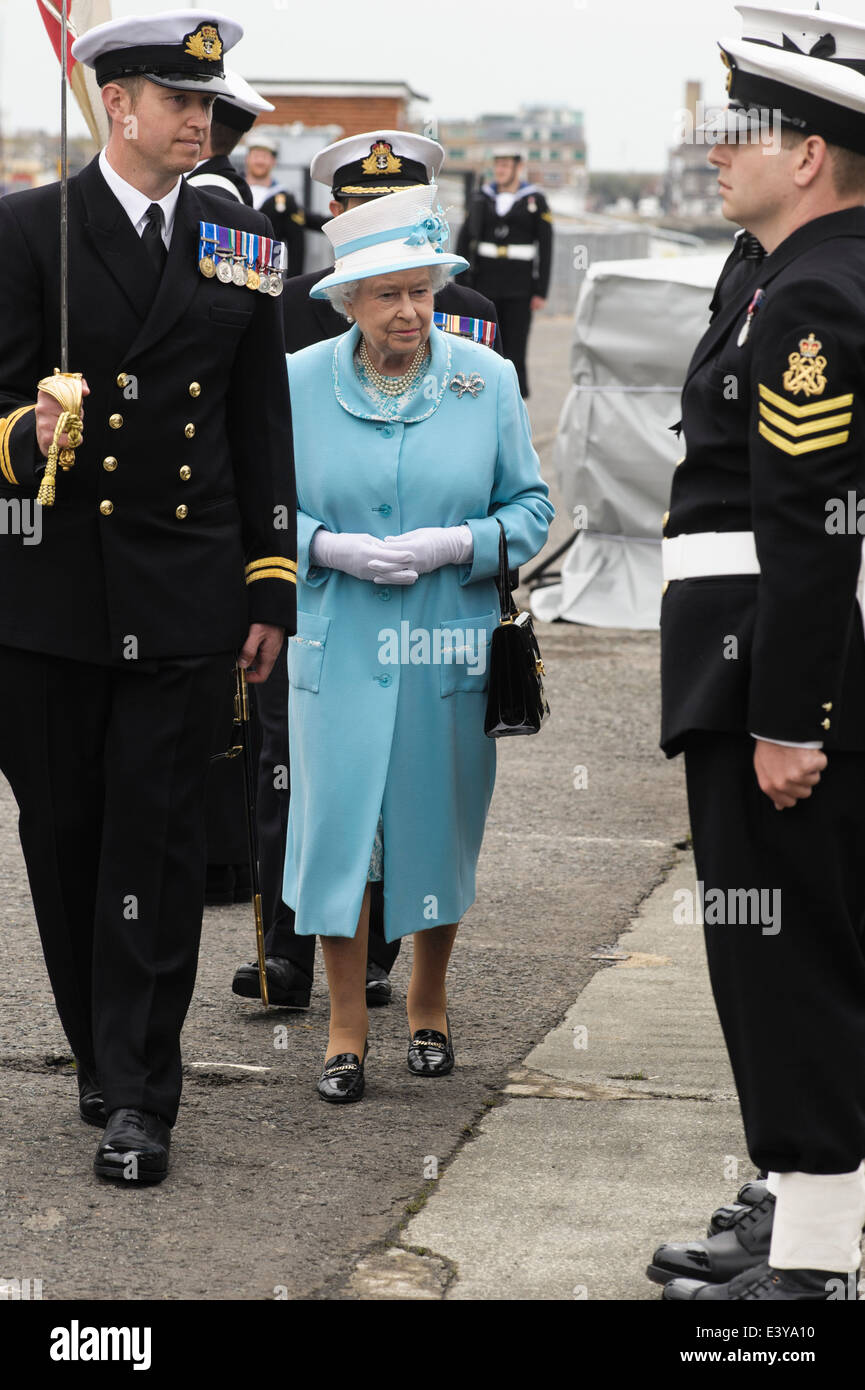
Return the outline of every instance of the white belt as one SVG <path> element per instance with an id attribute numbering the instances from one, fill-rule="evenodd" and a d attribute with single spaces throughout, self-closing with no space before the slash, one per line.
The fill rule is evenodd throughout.
<path id="1" fill-rule="evenodd" d="M 759 574 L 760 569 L 753 532 L 711 532 L 686 534 L 662 539 L 662 565 L 665 584 L 675 580 L 719 576 Z M 863 542 L 862 555 L 856 595 L 865 623 L 865 542 Z"/>
<path id="2" fill-rule="evenodd" d="M 503 258 L 529 261 L 535 259 L 535 246 L 522 244 L 499 244 L 482 241 L 477 244 L 477 253 L 482 256 L 493 258 Z"/>
<path id="3" fill-rule="evenodd" d="M 685 534 L 662 540 L 663 577 L 665 582 L 692 578 L 759 573 L 760 569 L 753 532 L 716 532 Z"/>

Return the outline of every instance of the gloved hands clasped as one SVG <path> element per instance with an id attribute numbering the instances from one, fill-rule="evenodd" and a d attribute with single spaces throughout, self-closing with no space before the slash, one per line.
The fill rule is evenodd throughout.
<path id="1" fill-rule="evenodd" d="M 408 585 L 415 583 L 420 574 L 431 572 L 447 564 L 465 564 L 471 560 L 473 553 L 473 536 L 469 526 L 465 524 L 459 526 L 422 528 L 380 540 L 368 534 L 356 533 L 333 533 L 321 528 L 314 535 L 311 547 L 311 559 L 315 564 L 343 571 L 359 579 L 381 584 Z"/>

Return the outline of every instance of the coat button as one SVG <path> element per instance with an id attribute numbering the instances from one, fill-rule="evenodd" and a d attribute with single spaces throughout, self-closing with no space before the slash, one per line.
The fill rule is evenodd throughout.
<path id="1" fill-rule="evenodd" d="M 386 425 L 388 426 L 383 427 L 381 433 L 384 438 L 391 438 L 394 434 L 394 430 L 392 426 Z"/>
<path id="2" fill-rule="evenodd" d="M 103 516 L 107 516 L 111 515 L 114 509 L 113 503 L 109 500 L 102 500 L 99 505 L 99 510 Z"/>
<path id="3" fill-rule="evenodd" d="M 123 415 L 114 413 L 109 418 L 109 426 L 113 429 L 120 429 L 123 424 Z"/>
<path id="4" fill-rule="evenodd" d="M 191 468 L 186 464 L 179 469 L 179 476 L 182 481 L 187 481 L 191 478 L 192 472 Z"/>
<path id="5" fill-rule="evenodd" d="M 116 384 L 118 388 L 125 388 L 129 382 L 128 376 L 123 371 L 117 375 Z"/>
<path id="6" fill-rule="evenodd" d="M 379 590 L 378 595 L 379 599 L 385 601 L 390 600 L 391 596 L 390 588 L 382 587 Z"/>
<path id="7" fill-rule="evenodd" d="M 828 702 L 821 705 L 822 709 L 827 712 L 831 712 L 833 706 L 832 702 Z"/>
<path id="8" fill-rule="evenodd" d="M 116 458 L 112 456 L 107 456 L 103 461 L 102 465 L 104 470 L 107 472 L 112 472 L 117 468 L 118 462 Z"/>
<path id="9" fill-rule="evenodd" d="M 195 425 L 192 423 L 187 423 L 184 428 L 184 433 L 187 438 L 190 439 L 195 436 Z"/>
<path id="10" fill-rule="evenodd" d="M 194 381 L 189 384 L 188 390 L 191 397 L 196 398 L 201 394 L 201 387 L 199 383 Z"/>
<path id="11" fill-rule="evenodd" d="M 379 676 L 376 678 L 382 687 L 386 687 L 390 686 L 392 682 L 392 676 L 385 674 Z"/>
<path id="12" fill-rule="evenodd" d="M 391 504 L 382 504 L 379 509 L 380 514 L 385 517 L 389 517 L 393 510 Z"/>
<path id="13" fill-rule="evenodd" d="M 821 721 L 821 726 L 824 730 L 828 730 L 831 726 L 831 721 L 827 718 Z"/>
<path id="14" fill-rule="evenodd" d="M 181 504 L 176 509 L 175 516 L 176 514 L 177 519 L 185 519 L 188 514 L 188 508 L 185 504 Z"/>

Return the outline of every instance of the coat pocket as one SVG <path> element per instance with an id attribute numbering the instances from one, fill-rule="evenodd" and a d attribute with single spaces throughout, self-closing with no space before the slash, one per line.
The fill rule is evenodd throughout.
<path id="1" fill-rule="evenodd" d="M 488 686 L 488 667 L 491 634 L 498 622 L 497 615 L 493 612 L 477 617 L 460 617 L 441 623 L 437 630 L 441 696 L 446 697 L 458 693 L 486 693 Z"/>
<path id="2" fill-rule="evenodd" d="M 288 680 L 290 688 L 307 690 L 315 693 L 319 691 L 328 630 L 331 622 L 330 617 L 297 612 L 297 634 L 290 637 L 288 642 L 287 663 Z"/>

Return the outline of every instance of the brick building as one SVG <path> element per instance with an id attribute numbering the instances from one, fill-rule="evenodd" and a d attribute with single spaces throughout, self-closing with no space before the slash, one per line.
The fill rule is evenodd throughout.
<path id="1" fill-rule="evenodd" d="M 418 122 L 411 112 L 412 103 L 427 100 L 405 83 L 380 81 L 283 80 L 250 79 L 252 87 L 277 108 L 267 116 L 267 126 L 339 127 L 343 137 L 373 129 L 413 129 Z"/>

